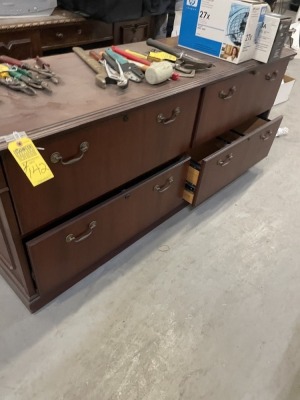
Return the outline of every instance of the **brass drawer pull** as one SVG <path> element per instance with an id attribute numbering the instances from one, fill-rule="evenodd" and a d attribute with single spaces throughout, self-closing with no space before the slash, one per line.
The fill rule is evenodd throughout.
<path id="1" fill-rule="evenodd" d="M 271 73 L 269 73 L 265 75 L 265 79 L 269 81 L 274 81 L 277 77 L 279 72 L 280 71 L 276 70 Z"/>
<path id="2" fill-rule="evenodd" d="M 237 90 L 236 86 L 232 86 L 227 93 L 223 90 L 219 92 L 219 98 L 224 99 L 222 100 L 227 100 L 233 97 L 233 96 Z"/>
<path id="3" fill-rule="evenodd" d="M 81 154 L 77 157 L 71 159 L 67 161 L 63 161 L 63 158 L 59 152 L 55 152 L 51 155 L 50 159 L 52 163 L 56 163 L 60 162 L 63 165 L 70 165 L 75 163 L 81 160 L 89 148 L 89 143 L 87 142 L 82 142 L 80 145 L 80 150 Z"/>
<path id="4" fill-rule="evenodd" d="M 91 235 L 93 230 L 96 226 L 96 221 L 91 221 L 93 222 L 90 222 L 87 232 L 77 237 L 76 237 L 72 234 L 68 234 L 70 235 L 66 236 L 66 241 L 67 243 L 71 243 L 73 241 L 76 243 L 78 243 L 86 239 Z"/>
<path id="5" fill-rule="evenodd" d="M 219 160 L 217 163 L 218 165 L 223 167 L 227 165 L 232 161 L 233 157 L 233 153 L 228 154 L 225 158 L 225 160 Z"/>
<path id="6" fill-rule="evenodd" d="M 165 184 L 161 186 L 157 184 L 158 185 L 155 185 L 153 189 L 158 192 L 161 193 L 162 193 L 169 189 L 174 180 L 174 179 L 172 176 L 168 178 Z"/>
<path id="7" fill-rule="evenodd" d="M 272 134 L 272 130 L 269 130 L 265 132 L 260 135 L 260 138 L 265 141 L 269 139 L 270 139 L 270 138 Z"/>
<path id="8" fill-rule="evenodd" d="M 161 112 L 157 117 L 157 122 L 166 125 L 171 123 L 175 121 L 177 116 L 179 115 L 181 111 L 179 107 L 175 107 L 177 108 L 173 109 L 171 116 L 168 118 L 164 117 L 164 116 Z"/>
<path id="9" fill-rule="evenodd" d="M 56 35 L 57 38 L 61 39 L 65 38 L 64 37 L 63 33 L 57 32 Z"/>

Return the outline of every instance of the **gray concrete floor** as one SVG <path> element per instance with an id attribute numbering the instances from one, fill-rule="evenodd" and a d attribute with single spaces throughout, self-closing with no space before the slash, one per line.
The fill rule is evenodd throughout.
<path id="1" fill-rule="evenodd" d="M 34 315 L 29 313 L 1 278 L 0 281 L 0 400 L 300 400 L 300 191 L 299 178 L 300 164 L 299 107 L 300 80 L 297 80 L 289 101 L 272 109 L 272 116 L 285 115 L 283 123 L 290 130 L 288 135 L 276 139 L 268 157 L 237 180 L 195 210 L 185 209 L 133 245 Z M 300 78 L 300 59 L 290 62 L 289 75 Z"/>

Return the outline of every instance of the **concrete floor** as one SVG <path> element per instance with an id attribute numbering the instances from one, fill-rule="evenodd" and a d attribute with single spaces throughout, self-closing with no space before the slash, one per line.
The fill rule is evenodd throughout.
<path id="1" fill-rule="evenodd" d="M 285 114 L 283 125 L 290 129 L 289 135 L 276 139 L 268 157 L 244 175 L 195 210 L 187 208 L 163 224 L 34 315 L 28 312 L 4 281 L 0 278 L 0 400 L 300 400 L 300 193 L 299 176 L 300 166 L 299 105 L 300 79 L 296 83 L 289 102 L 275 107 L 271 116 Z M 290 75 L 300 78 L 300 59 L 292 61 L 289 66 Z"/>

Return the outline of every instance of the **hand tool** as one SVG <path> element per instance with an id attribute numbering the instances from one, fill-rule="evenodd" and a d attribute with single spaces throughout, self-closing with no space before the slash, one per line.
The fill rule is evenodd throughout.
<path id="1" fill-rule="evenodd" d="M 124 89 L 128 87 L 128 80 L 125 76 L 121 68 L 119 63 L 113 59 L 107 54 L 105 52 L 101 52 L 98 54 L 94 51 L 90 51 L 89 54 L 91 57 L 106 67 L 105 68 L 108 76 L 112 81 L 108 83 L 116 83 L 118 87 Z"/>
<path id="2" fill-rule="evenodd" d="M 9 75 L 25 83 L 29 86 L 39 89 L 45 90 L 51 93 L 52 93 L 52 91 L 48 84 L 40 79 L 37 78 L 33 76 L 31 72 L 17 67 L 13 66 L 9 68 Z"/>
<path id="3" fill-rule="evenodd" d="M 146 59 L 142 58 L 140 54 L 126 50 L 121 49 L 116 46 L 112 46 L 112 48 L 116 53 L 121 55 L 126 58 L 132 61 L 133 62 L 137 62 L 143 64 L 144 64 L 144 66 L 143 71 L 152 65 L 152 63 Z M 173 73 L 171 77 L 172 80 L 178 80 L 178 79 L 180 75 L 174 72 Z"/>
<path id="4" fill-rule="evenodd" d="M 116 62 L 116 66 L 118 70 L 118 71 L 115 70 L 109 65 L 106 57 L 104 57 L 103 64 L 104 65 L 109 78 L 113 80 L 117 85 L 119 87 L 122 89 L 124 89 L 128 87 L 128 79 L 125 75 L 120 65 L 117 60 Z"/>
<path id="5" fill-rule="evenodd" d="M 74 53 L 78 55 L 95 73 L 96 71 L 96 84 L 102 88 L 106 88 L 107 78 L 108 77 L 105 66 L 100 64 L 100 63 L 86 53 L 82 48 L 78 47 L 73 47 L 72 49 Z"/>
<path id="6" fill-rule="evenodd" d="M 30 87 L 28 87 L 25 83 L 18 80 L 9 76 L 9 67 L 5 65 L 0 65 L 0 84 L 12 90 L 19 91 L 23 92 L 28 95 L 36 95 L 36 93 L 34 89 Z"/>
<path id="7" fill-rule="evenodd" d="M 129 60 L 139 62 L 142 64 L 149 66 L 152 64 L 150 63 L 152 62 L 148 61 L 146 56 L 143 57 L 140 54 L 136 53 L 126 50 L 124 50 L 116 46 L 113 46 L 111 47 L 114 52 L 120 55 L 121 55 Z"/>
<path id="8" fill-rule="evenodd" d="M 53 73 L 47 72 L 49 71 L 44 71 L 43 69 L 39 69 L 35 67 L 31 67 L 29 64 L 24 62 L 13 58 L 3 55 L 1 56 L 0 57 L 0 62 L 5 63 L 16 66 L 20 68 L 28 70 L 33 71 L 41 75 L 46 78 L 51 79 L 52 76 L 53 78 Z"/>
<path id="9" fill-rule="evenodd" d="M 120 64 L 126 78 L 127 78 L 135 82 L 141 82 L 144 77 L 144 75 L 142 71 L 134 64 L 129 62 L 126 58 L 115 52 L 110 48 L 106 48 L 106 53 L 112 58 Z"/>
<path id="10" fill-rule="evenodd" d="M 175 49 L 160 42 L 149 38 L 146 42 L 148 46 L 154 47 L 158 49 L 168 53 L 176 56 L 178 61 L 185 67 L 183 68 L 199 71 L 205 70 L 210 68 L 215 65 L 211 63 L 192 56 L 178 49 Z"/>
<path id="11" fill-rule="evenodd" d="M 53 83 L 58 84 L 60 80 L 60 78 L 51 70 L 50 65 L 51 64 L 46 63 L 38 56 L 36 56 L 36 67 L 37 71 L 39 71 L 41 70 L 47 73 L 51 73 L 51 77 L 49 78 Z"/>

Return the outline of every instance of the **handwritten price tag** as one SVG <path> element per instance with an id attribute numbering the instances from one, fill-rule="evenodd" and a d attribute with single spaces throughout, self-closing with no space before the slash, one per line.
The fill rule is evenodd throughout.
<path id="1" fill-rule="evenodd" d="M 8 148 L 11 153 L 23 171 L 34 187 L 41 184 L 54 177 L 54 175 L 37 149 L 30 138 L 26 137 L 23 137 L 8 144 Z"/>

